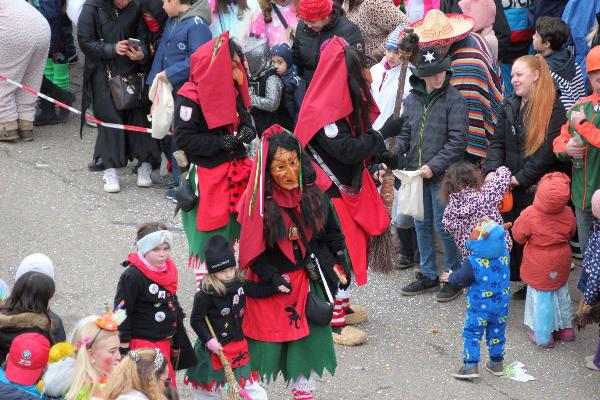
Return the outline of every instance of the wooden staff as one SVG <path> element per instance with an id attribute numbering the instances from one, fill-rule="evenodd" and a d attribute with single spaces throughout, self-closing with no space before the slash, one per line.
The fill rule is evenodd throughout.
<path id="1" fill-rule="evenodd" d="M 234 400 L 243 399 L 251 400 L 246 391 L 240 387 L 239 383 L 238 383 L 230 363 L 226 356 L 224 355 L 223 350 L 219 350 L 218 356 L 223 366 L 225 378 L 229 386 L 229 392 L 230 400 Z M 215 332 L 207 316 L 205 316 L 205 321 L 210 332 L 213 338 L 218 340 L 216 336 Z"/>
<path id="2" fill-rule="evenodd" d="M 410 58 L 418 51 L 418 37 L 414 32 L 412 28 L 406 28 L 398 44 L 399 51 L 401 49 L 400 60 L 400 73 L 398 79 L 398 86 L 394 109 L 392 118 L 397 120 L 400 116 L 403 99 L 406 76 Z M 373 238 L 369 258 L 369 265 L 372 270 L 376 272 L 391 273 L 393 269 L 392 256 L 391 223 L 390 227 L 380 236 Z M 391 217 L 395 192 L 394 189 L 394 177 L 390 168 L 388 168 L 382 177 L 380 192 L 381 197 L 389 217 Z M 389 148 L 392 152 L 395 146 L 396 137 L 394 136 L 389 139 Z"/>

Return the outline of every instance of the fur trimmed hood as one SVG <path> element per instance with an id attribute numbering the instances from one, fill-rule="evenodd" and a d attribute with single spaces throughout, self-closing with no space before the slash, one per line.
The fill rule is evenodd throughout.
<path id="1" fill-rule="evenodd" d="M 15 328 L 19 329 L 38 328 L 45 331 L 49 331 L 51 327 L 51 323 L 49 317 L 45 315 L 36 313 L 24 313 L 12 315 L 0 314 L 0 329 Z"/>

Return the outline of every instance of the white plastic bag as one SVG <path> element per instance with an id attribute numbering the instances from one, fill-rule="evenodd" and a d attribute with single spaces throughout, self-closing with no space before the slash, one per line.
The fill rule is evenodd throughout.
<path id="1" fill-rule="evenodd" d="M 172 94 L 172 85 L 156 77 L 155 77 L 149 92 L 149 98 L 152 104 L 149 118 L 152 124 L 152 137 L 156 139 L 162 139 L 167 135 L 170 129 L 173 117 L 174 109 L 174 102 Z"/>
<path id="2" fill-rule="evenodd" d="M 423 220 L 424 215 L 423 198 L 423 180 L 420 170 L 412 171 L 398 170 L 394 170 L 393 173 L 402 183 L 397 195 L 398 201 L 397 199 L 396 215 L 402 214 L 411 216 L 418 220 Z"/>
<path id="3" fill-rule="evenodd" d="M 83 6 L 86 0 L 68 0 L 66 9 L 67 15 L 71 21 L 76 26 Z"/>

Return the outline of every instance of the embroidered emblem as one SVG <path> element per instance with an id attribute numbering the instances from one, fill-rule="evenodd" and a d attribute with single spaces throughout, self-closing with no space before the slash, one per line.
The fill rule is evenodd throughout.
<path id="1" fill-rule="evenodd" d="M 291 240 L 297 240 L 300 238 L 299 233 L 299 228 L 296 226 L 290 226 L 288 230 L 288 239 Z"/>
<path id="2" fill-rule="evenodd" d="M 179 42 L 177 46 L 180 51 L 185 51 L 186 49 L 186 44 L 182 42 Z"/>
<path id="3" fill-rule="evenodd" d="M 149 292 L 152 294 L 157 294 L 159 290 L 159 288 L 157 284 L 154 283 L 149 286 Z"/>
<path id="4" fill-rule="evenodd" d="M 242 295 L 244 294 L 244 290 L 243 287 L 240 287 L 237 292 L 237 294 L 241 296 Z"/>
<path id="5" fill-rule="evenodd" d="M 158 294 L 158 298 L 161 299 L 165 299 L 166 297 L 166 291 L 159 291 Z"/>
<path id="6" fill-rule="evenodd" d="M 234 294 L 233 301 L 233 305 L 237 305 L 239 302 L 239 296 L 237 293 L 235 296 Z"/>
<path id="7" fill-rule="evenodd" d="M 166 317 L 165 313 L 161 311 L 162 312 L 157 312 L 155 315 L 155 320 L 158 322 L 162 322 L 164 321 Z"/>
<path id="8" fill-rule="evenodd" d="M 27 360 L 31 358 L 31 352 L 27 349 L 23 351 L 22 356 L 23 359 Z"/>
<path id="9" fill-rule="evenodd" d="M 228 336 L 229 335 L 225 332 L 224 332 L 220 334 L 222 335 L 221 336 L 224 338 Z"/>
<path id="10" fill-rule="evenodd" d="M 224 328 L 227 329 L 229 326 L 229 322 L 227 322 L 224 324 Z"/>
<path id="11" fill-rule="evenodd" d="M 220 313 L 221 313 L 222 316 L 226 316 L 230 314 L 231 311 L 230 308 L 226 307 L 222 309 Z"/>
<path id="12" fill-rule="evenodd" d="M 190 120 L 192 115 L 192 107 L 182 106 L 180 108 L 180 116 L 181 120 L 186 121 L 186 122 Z"/>
<path id="13" fill-rule="evenodd" d="M 333 123 L 326 125 L 324 128 L 325 135 L 329 138 L 336 138 L 339 132 L 336 124 L 334 123 Z"/>
<path id="14" fill-rule="evenodd" d="M 558 275 L 559 274 L 555 271 L 554 271 L 549 274 L 551 279 L 556 279 L 556 278 Z"/>
<path id="15" fill-rule="evenodd" d="M 161 303 L 155 303 L 154 306 L 155 308 L 159 308 L 161 305 Z"/>

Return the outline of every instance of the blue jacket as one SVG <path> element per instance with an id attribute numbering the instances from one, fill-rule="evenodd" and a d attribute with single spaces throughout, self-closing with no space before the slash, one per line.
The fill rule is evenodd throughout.
<path id="1" fill-rule="evenodd" d="M 6 378 L 4 370 L 0 369 L 0 399 L 5 400 L 37 400 L 41 399 L 45 400 L 49 398 L 48 397 L 40 393 L 37 389 L 35 385 L 29 386 L 24 386 L 9 382 Z"/>
<path id="2" fill-rule="evenodd" d="M 176 18 L 169 18 L 163 32 L 163 37 L 158 48 L 146 82 L 151 85 L 156 75 L 165 69 L 167 76 L 173 87 L 175 93 L 189 79 L 190 69 L 190 57 L 198 47 L 212 39 L 209 27 L 210 21 L 210 11 L 208 0 L 200 0 L 193 4 L 190 9 Z"/>
<path id="3" fill-rule="evenodd" d="M 576 63 L 580 66 L 583 76 L 583 80 L 587 83 L 587 75 L 585 65 L 585 59 L 590 49 L 587 40 L 587 36 L 593 28 L 595 21 L 595 15 L 600 12 L 600 2 L 596 1 L 582 0 L 570 0 L 566 6 L 562 15 L 562 20 L 566 22 L 569 26 L 571 36 L 566 45 L 569 47 L 573 46 L 575 50 Z"/>
<path id="4" fill-rule="evenodd" d="M 453 287 L 468 287 L 467 294 L 467 308 L 472 307 L 477 310 L 491 310 L 508 307 L 510 296 L 510 257 L 505 240 L 505 230 L 495 222 L 491 222 L 483 229 L 490 234 L 484 239 L 467 241 L 467 248 L 472 252 L 471 256 L 467 257 L 459 269 L 450 273 L 449 282 Z"/>

